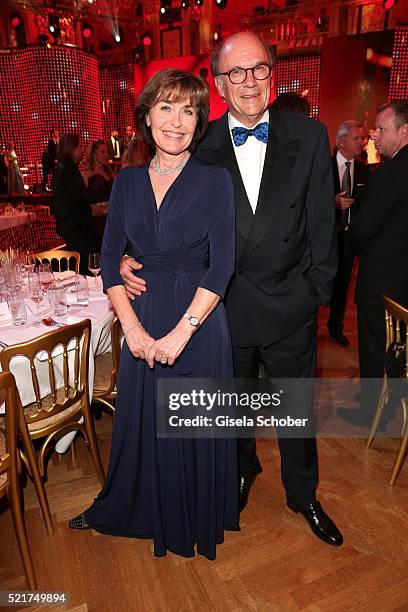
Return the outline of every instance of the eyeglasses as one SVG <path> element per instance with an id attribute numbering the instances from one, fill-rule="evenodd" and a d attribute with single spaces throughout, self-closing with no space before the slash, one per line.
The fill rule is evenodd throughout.
<path id="1" fill-rule="evenodd" d="M 248 71 L 251 71 L 254 78 L 259 81 L 267 79 L 270 75 L 272 70 L 272 66 L 265 64 L 259 64 L 251 68 L 236 67 L 229 71 L 217 74 L 216 76 L 227 75 L 229 79 L 232 84 L 241 84 L 247 79 Z"/>

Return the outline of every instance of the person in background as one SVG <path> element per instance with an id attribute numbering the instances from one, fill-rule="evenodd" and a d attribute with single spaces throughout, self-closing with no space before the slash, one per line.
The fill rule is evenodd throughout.
<path id="1" fill-rule="evenodd" d="M 356 286 L 355 299 L 357 309 L 360 380 L 359 409 L 339 408 L 337 412 L 345 420 L 357 425 L 369 425 L 383 381 L 385 362 L 385 322 L 383 294 L 408 307 L 408 99 L 387 103 L 379 108 L 372 137 L 379 153 L 387 159 L 374 173 L 370 179 L 362 200 L 350 224 L 349 232 L 359 258 L 359 267 Z M 391 404 L 386 420 L 392 418 L 395 404 Z"/>
<path id="2" fill-rule="evenodd" d="M 110 137 L 107 142 L 108 148 L 108 157 L 111 162 L 120 162 L 124 151 L 123 139 L 119 138 L 119 134 L 117 128 L 112 128 Z"/>
<path id="3" fill-rule="evenodd" d="M 47 148 L 42 157 L 42 165 L 43 167 L 42 172 L 43 176 L 42 185 L 42 191 L 45 192 L 47 187 L 48 180 L 49 174 L 52 178 L 53 173 L 58 162 L 57 157 L 57 150 L 59 135 L 59 129 L 53 128 L 50 134 L 50 138 L 47 145 Z"/>
<path id="4" fill-rule="evenodd" d="M 5 157 L 6 151 L 4 151 L 0 149 L 0 194 L 7 194 L 7 183 L 8 169 L 5 161 Z"/>
<path id="5" fill-rule="evenodd" d="M 125 129 L 125 135 L 123 143 L 124 145 L 125 150 L 131 141 L 132 142 L 137 136 L 136 132 L 132 125 L 127 125 Z"/>
<path id="6" fill-rule="evenodd" d="M 100 252 L 105 225 L 109 199 L 113 185 L 114 177 L 109 165 L 108 147 L 105 141 L 100 139 L 92 142 L 88 151 L 85 163 L 85 169 L 82 174 L 83 179 L 88 191 L 89 200 L 91 204 L 93 216 L 94 244 L 93 251 Z"/>
<path id="7" fill-rule="evenodd" d="M 14 142 L 10 140 L 7 144 L 7 150 L 5 156 L 5 162 L 8 169 L 8 194 L 11 195 L 15 194 L 24 193 L 24 184 L 22 175 L 20 169 L 17 156 L 15 150 Z"/>
<path id="8" fill-rule="evenodd" d="M 280 111 L 296 113 L 297 114 L 302 114 L 306 116 L 310 116 L 310 106 L 308 101 L 306 97 L 302 95 L 295 92 L 285 92 L 278 95 L 270 107 L 274 108 Z"/>
<path id="9" fill-rule="evenodd" d="M 149 157 L 147 148 L 141 136 L 136 135 L 135 139 L 128 143 L 128 144 L 122 158 L 122 167 L 135 166 L 141 165 L 145 163 Z"/>
<path id="10" fill-rule="evenodd" d="M 53 199 L 57 233 L 61 235 L 66 243 L 66 249 L 80 252 L 80 274 L 88 274 L 88 255 L 93 249 L 92 210 L 87 190 L 78 166 L 83 154 L 79 134 L 63 134 L 59 139 L 57 151 L 58 164 L 54 173 L 54 190 Z"/>
<path id="11" fill-rule="evenodd" d="M 347 347 L 349 342 L 343 331 L 343 323 L 346 307 L 348 291 L 354 260 L 354 252 L 348 230 L 349 223 L 357 208 L 370 177 L 369 168 L 356 159 L 361 154 L 364 144 L 364 132 L 362 123 L 353 120 L 349 120 L 342 123 L 338 129 L 336 138 L 337 152 L 332 158 L 335 193 L 335 199 L 337 223 L 338 259 L 338 268 L 330 303 L 330 313 L 327 325 L 330 337 L 341 346 Z"/>

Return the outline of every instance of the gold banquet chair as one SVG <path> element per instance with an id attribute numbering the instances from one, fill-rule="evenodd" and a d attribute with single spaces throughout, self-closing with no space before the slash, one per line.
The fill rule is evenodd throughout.
<path id="1" fill-rule="evenodd" d="M 9 500 L 10 508 L 17 541 L 24 569 L 27 588 L 31 591 L 36 590 L 37 586 L 35 574 L 28 542 L 21 500 L 20 474 L 21 466 L 19 459 L 17 444 L 18 422 L 18 416 L 19 408 L 17 398 L 17 393 L 14 376 L 9 372 L 2 372 L 0 376 L 0 390 L 6 394 L 5 409 L 5 432 L 0 428 L 0 498 L 7 494 Z"/>
<path id="2" fill-rule="evenodd" d="M 405 370 L 401 379 L 407 379 L 407 391 L 408 389 L 408 310 L 397 302 L 384 295 L 386 334 L 386 353 L 394 342 L 400 345 L 405 343 Z M 403 411 L 403 422 L 402 437 L 389 484 L 394 485 L 403 464 L 408 447 L 408 395 L 400 399 Z M 377 431 L 386 403 L 390 396 L 391 391 L 386 372 L 385 374 L 382 389 L 379 398 L 376 411 L 371 426 L 367 443 L 367 449 L 371 446 Z M 405 336 L 403 339 L 402 327 L 405 327 Z"/>
<path id="3" fill-rule="evenodd" d="M 115 317 L 112 322 L 111 329 L 111 345 L 112 351 L 100 355 L 95 358 L 95 375 L 92 401 L 100 404 L 106 407 L 113 413 L 115 412 L 115 401 L 117 394 L 117 379 L 119 370 L 121 349 L 121 327 L 119 319 Z"/>
<path id="4" fill-rule="evenodd" d="M 47 261 L 50 263 L 52 269 L 54 269 L 53 262 L 56 262 L 58 267 L 57 271 L 62 272 L 61 263 L 65 262 L 64 269 L 68 270 L 72 269 L 69 267 L 74 264 L 73 272 L 79 275 L 80 259 L 80 254 L 75 251 L 71 251 L 55 249 L 56 250 L 51 250 L 34 254 L 33 256 L 37 263 L 41 264 Z"/>
<path id="5" fill-rule="evenodd" d="M 79 431 L 84 438 L 92 457 L 98 479 L 103 484 L 105 476 L 98 448 L 89 402 L 88 379 L 88 368 L 90 333 L 91 325 L 88 319 L 75 324 L 59 328 L 29 341 L 4 348 L 0 355 L 0 361 L 3 371 L 10 370 L 11 361 L 17 356 L 25 358 L 29 362 L 29 366 L 35 398 L 34 402 L 24 407 L 24 414 L 27 425 L 26 433 L 21 431 L 25 450 L 31 443 L 27 436 L 34 440 L 46 438 L 41 445 L 37 459 L 40 474 L 44 478 L 45 470 L 45 459 L 51 443 L 58 437 L 72 431 Z M 43 398 L 40 388 L 39 379 L 45 389 L 49 388 L 50 393 Z M 62 386 L 58 384 L 56 377 L 57 371 L 62 378 Z M 73 356 L 70 369 L 69 356 L 70 351 Z M 82 416 L 84 420 L 83 424 L 78 422 Z M 41 367 L 40 377 L 37 371 Z"/>

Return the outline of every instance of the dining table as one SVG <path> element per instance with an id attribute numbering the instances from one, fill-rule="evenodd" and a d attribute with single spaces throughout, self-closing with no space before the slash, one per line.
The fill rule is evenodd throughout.
<path id="1" fill-rule="evenodd" d="M 0 348 L 14 344 L 22 343 L 35 338 L 60 326 L 73 324 L 85 319 L 91 319 L 91 331 L 89 357 L 89 397 L 92 402 L 95 367 L 95 358 L 100 355 L 111 351 L 111 325 L 114 317 L 114 313 L 111 303 L 102 289 L 101 279 L 97 276 L 97 285 L 94 277 L 86 277 L 89 291 L 89 304 L 76 303 L 72 282 L 67 284 L 67 294 L 72 290 L 72 294 L 68 300 L 67 314 L 58 317 L 54 314 L 47 294 L 41 304 L 40 315 L 41 321 L 47 321 L 48 325 L 42 322 L 38 325 L 34 325 L 35 315 L 35 306 L 28 296 L 28 290 L 24 291 L 27 314 L 27 323 L 20 326 L 13 326 L 9 320 L 0 324 Z M 10 364 L 10 370 L 14 374 L 17 387 L 23 407 L 35 401 L 35 396 L 28 359 L 23 356 L 17 356 Z M 46 356 L 39 353 L 36 357 L 36 369 L 40 387 L 41 396 L 45 398 L 50 392 L 48 373 L 48 364 Z M 55 447 L 58 453 L 65 453 L 75 436 L 77 432 L 70 432 L 59 439 Z M 56 385 L 58 389 L 63 387 L 62 363 L 62 354 L 58 367 L 58 355 L 56 355 L 55 364 Z M 74 348 L 68 351 L 71 367 L 73 363 Z M 0 415 L 4 413 L 5 407 L 3 402 L 0 406 Z M 54 273 L 54 277 L 58 277 L 58 273 Z M 50 319 L 55 323 L 50 325 Z"/>
<path id="2" fill-rule="evenodd" d="M 13 227 L 26 224 L 35 219 L 35 214 L 33 213 L 20 211 L 16 211 L 11 214 L 0 214 L 0 231 Z"/>

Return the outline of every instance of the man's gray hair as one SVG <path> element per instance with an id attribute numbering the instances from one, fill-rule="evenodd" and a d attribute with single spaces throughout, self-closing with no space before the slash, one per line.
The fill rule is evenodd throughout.
<path id="1" fill-rule="evenodd" d="M 363 128 L 363 124 L 361 122 L 354 120 L 345 120 L 339 127 L 337 131 L 336 138 L 336 143 L 338 147 L 339 143 L 339 142 L 341 138 L 348 135 L 349 132 L 353 129 L 358 129 Z"/>
<path id="2" fill-rule="evenodd" d="M 394 111 L 395 115 L 394 122 L 396 129 L 399 129 L 404 124 L 408 123 L 408 99 L 398 99 L 391 102 L 383 104 L 378 108 L 378 112 L 381 113 L 389 108 Z"/>
<path id="3" fill-rule="evenodd" d="M 234 34 L 228 38 L 217 47 L 214 50 L 211 56 L 211 60 L 210 64 L 212 76 L 216 77 L 219 72 L 219 63 L 221 54 L 225 46 L 236 34 Z M 263 38 L 252 32 L 239 32 L 242 34 L 248 34 L 252 36 L 258 40 L 265 50 L 267 55 L 270 66 L 273 66 L 275 62 L 274 55 L 272 50 L 268 44 Z"/>

